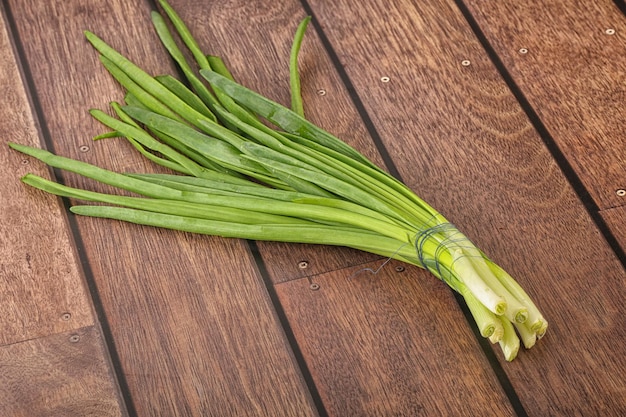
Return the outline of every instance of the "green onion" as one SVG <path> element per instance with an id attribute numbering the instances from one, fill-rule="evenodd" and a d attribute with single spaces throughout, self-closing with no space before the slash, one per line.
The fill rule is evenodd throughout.
<path id="1" fill-rule="evenodd" d="M 298 66 L 298 59 L 299 53 L 306 29 L 311 19 L 309 15 L 306 18 L 302 20 L 297 29 L 292 46 L 290 57 L 290 78 L 291 100 L 291 107 L 294 112 L 303 117 L 304 117 L 304 108 L 301 95 L 301 84 Z"/>
<path id="2" fill-rule="evenodd" d="M 482 336 L 500 345 L 506 360 L 514 360 L 521 342 L 529 349 L 545 334 L 548 324 L 529 296 L 513 278 L 481 251 L 449 221 L 405 185 L 371 162 L 354 148 L 307 120 L 304 115 L 297 61 L 309 16 L 301 22 L 295 34 L 290 56 L 291 110 L 237 83 L 221 58 L 204 53 L 182 20 L 166 1 L 160 0 L 165 16 L 152 12 L 152 21 L 164 47 L 181 69 L 186 80 L 181 81 L 170 75 L 151 76 L 91 32 L 84 32 L 98 53 L 104 66 L 126 91 L 125 105 L 111 103 L 115 118 L 100 110 L 91 110 L 93 117 L 112 130 L 96 138 L 124 137 L 146 158 L 171 170 L 177 174 L 118 173 L 21 144 L 9 143 L 11 148 L 36 158 L 53 167 L 69 171 L 135 194 L 135 196 L 101 193 L 64 186 L 31 174 L 22 177 L 22 182 L 50 193 L 95 204 L 73 206 L 70 211 L 82 215 L 121 220 L 133 223 L 225 237 L 345 246 L 396 259 L 428 270 L 463 296 Z M 178 36 L 196 62 L 188 63 L 165 19 L 170 20 Z"/>

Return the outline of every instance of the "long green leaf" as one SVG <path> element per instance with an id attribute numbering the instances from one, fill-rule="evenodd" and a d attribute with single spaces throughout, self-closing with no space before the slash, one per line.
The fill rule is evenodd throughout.
<path id="1" fill-rule="evenodd" d="M 209 235 L 256 240 L 263 240 L 331 245 L 351 247 L 387 257 L 392 257 L 408 262 L 415 261 L 415 255 L 409 250 L 405 249 L 406 245 L 402 242 L 370 232 L 334 226 L 316 225 L 303 225 L 298 227 L 298 233 L 294 233 L 292 225 L 245 225 L 237 223 L 214 221 L 189 217 L 147 212 L 142 210 L 105 206 L 73 206 L 70 210 L 76 214 L 97 217 L 101 217 L 126 221 L 133 223 Z"/>
<path id="2" fill-rule="evenodd" d="M 157 199 L 123 196 L 89 191 L 66 186 L 53 182 L 32 174 L 28 174 L 21 178 L 23 182 L 29 185 L 55 195 L 89 201 L 106 203 L 158 213 L 177 215 L 204 219 L 246 224 L 279 224 L 296 226 L 307 225 L 313 225 L 316 223 L 294 217 L 271 214 L 249 210 L 243 210 L 238 208 L 188 202 L 176 200 Z"/>
<path id="3" fill-rule="evenodd" d="M 210 84 L 219 88 L 229 95 L 237 102 L 287 131 L 305 137 L 353 158 L 366 164 L 374 166 L 369 160 L 347 144 L 302 117 L 289 109 L 255 92 L 212 71 L 200 70 L 201 74 Z"/>
<path id="4" fill-rule="evenodd" d="M 312 17 L 306 16 L 300 23 L 295 33 L 290 56 L 290 63 L 289 67 L 290 79 L 291 103 L 291 107 L 294 112 L 304 118 L 304 110 L 301 92 L 301 84 L 298 66 L 298 59 L 299 53 L 306 29 Z"/>
<path id="5" fill-rule="evenodd" d="M 215 122 L 215 120 L 200 113 L 186 103 L 151 76 L 114 49 L 92 32 L 86 31 L 85 35 L 88 41 L 105 57 L 111 61 L 134 82 L 169 108 L 176 113 L 192 123 L 197 125 L 199 120 L 203 120 L 211 122 Z"/>
<path id="6" fill-rule="evenodd" d="M 200 176 L 205 169 L 192 160 L 181 154 L 173 148 L 156 140 L 146 132 L 136 126 L 112 117 L 99 110 L 95 109 L 90 111 L 91 115 L 100 122 L 124 135 L 137 141 L 146 147 L 167 156 L 170 160 L 174 161 L 196 176 Z"/>

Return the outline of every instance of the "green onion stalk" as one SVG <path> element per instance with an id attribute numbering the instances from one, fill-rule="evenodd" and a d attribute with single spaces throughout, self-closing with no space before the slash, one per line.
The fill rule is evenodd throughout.
<path id="1" fill-rule="evenodd" d="M 100 110 L 91 110 L 91 115 L 111 130 L 95 138 L 124 137 L 146 158 L 170 170 L 170 174 L 123 174 L 53 154 L 44 150 L 13 143 L 8 146 L 56 168 L 72 172 L 132 193 L 106 194 L 65 186 L 32 174 L 25 175 L 22 179 L 26 184 L 56 195 L 98 204 L 74 205 L 70 210 L 74 213 L 190 232 L 234 238 L 346 246 L 369 252 L 427 269 L 463 297 L 483 337 L 500 345 L 506 360 L 513 360 L 518 352 L 521 340 L 527 349 L 546 333 L 547 322 L 527 294 L 515 280 L 481 251 L 448 220 L 401 182 L 374 164 L 355 149 L 305 118 L 298 69 L 298 55 L 309 17 L 302 21 L 295 34 L 290 59 L 291 107 L 287 108 L 237 83 L 221 58 L 205 54 L 175 10 L 166 1 L 160 0 L 163 13 L 152 12 L 152 21 L 162 44 L 180 68 L 184 82 L 170 75 L 151 76 L 91 32 L 85 32 L 86 37 L 96 50 L 103 65 L 125 90 L 124 103 L 110 103 L 115 117 Z M 181 51 L 176 35 L 190 54 Z"/>

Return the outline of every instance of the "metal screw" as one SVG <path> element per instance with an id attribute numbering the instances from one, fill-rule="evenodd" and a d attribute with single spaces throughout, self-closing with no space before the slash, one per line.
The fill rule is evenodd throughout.
<path id="1" fill-rule="evenodd" d="M 87 145 L 83 145 L 79 147 L 79 150 L 82 152 L 88 152 L 90 148 Z"/>
<path id="2" fill-rule="evenodd" d="M 605 30 L 605 34 L 610 35 L 614 35 L 615 33 L 615 29 L 609 28 Z"/>
<path id="3" fill-rule="evenodd" d="M 307 268 L 309 264 L 308 261 L 302 261 L 298 263 L 298 267 L 301 269 L 305 269 Z"/>
<path id="4" fill-rule="evenodd" d="M 616 193 L 619 197 L 623 197 L 626 196 L 626 189 L 618 189 L 617 191 L 616 189 Z"/>
<path id="5" fill-rule="evenodd" d="M 528 49 L 526 48 L 520 48 L 518 52 L 521 54 L 526 54 L 528 53 Z"/>
<path id="6" fill-rule="evenodd" d="M 311 290 L 316 291 L 320 289 L 320 285 L 316 283 L 311 283 L 309 287 L 310 289 Z"/>
<path id="7" fill-rule="evenodd" d="M 320 96 L 322 96 L 326 95 L 327 91 L 326 93 L 326 90 L 322 89 L 318 89 L 320 90 L 317 90 L 317 94 Z"/>
<path id="8" fill-rule="evenodd" d="M 386 83 L 390 82 L 390 77 L 386 76 L 384 76 L 380 78 L 380 81 L 384 83 Z"/>
<path id="9" fill-rule="evenodd" d="M 472 63 L 468 60 L 463 60 L 461 63 L 461 65 L 466 66 L 468 66 Z"/>
<path id="10" fill-rule="evenodd" d="M 80 336 L 75 334 L 75 335 L 70 336 L 69 341 L 72 343 L 76 343 L 80 340 Z"/>
<path id="11" fill-rule="evenodd" d="M 62 320 L 65 321 L 69 321 L 71 318 L 71 314 L 69 313 L 63 313 L 61 317 Z"/>

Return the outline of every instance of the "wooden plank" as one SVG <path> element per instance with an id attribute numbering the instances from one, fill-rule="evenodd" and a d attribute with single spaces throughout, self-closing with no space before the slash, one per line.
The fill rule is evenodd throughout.
<path id="1" fill-rule="evenodd" d="M 509 72 L 595 201 L 601 209 L 612 207 L 624 203 L 614 191 L 624 186 L 626 163 L 622 125 L 623 113 L 619 104 L 625 100 L 626 58 L 623 53 L 623 46 L 626 40 L 626 18 L 612 1 L 570 3 L 557 2 L 468 1 L 468 7 Z M 519 53 L 522 48 L 528 53 Z"/>
<path id="2" fill-rule="evenodd" d="M 111 375 L 99 329 L 93 326 L 0 347 L 0 415 L 13 417 L 84 416 L 110 417 L 127 415 L 121 405 L 121 401 L 117 394 L 117 388 Z"/>
<path id="3" fill-rule="evenodd" d="M 103 257 L 92 264 L 109 312 L 110 322 L 129 388 L 139 415 L 158 415 L 162 414 L 198 416 L 284 416 L 297 415 L 310 416 L 316 413 L 279 325 L 258 272 L 254 267 L 243 242 L 159 230 L 125 224 L 123 229 L 112 223 L 94 220 L 91 227 L 109 229 L 109 236 L 105 242 L 97 242 L 86 249 L 96 254 L 98 244 L 110 251 L 112 247 L 122 247 L 126 252 L 123 267 L 118 259 Z M 120 276 L 118 280 L 104 279 L 112 271 Z M 162 253 L 164 245 L 168 247 L 167 254 Z"/>
<path id="4" fill-rule="evenodd" d="M 290 281 L 276 286 L 278 294 L 292 325 L 295 336 L 301 343 L 302 350 L 329 416 L 364 416 L 471 415 L 516 415 L 509 403 L 468 327 L 461 325 L 465 320 L 446 285 L 423 271 L 413 268 L 405 269 L 403 264 L 394 261 L 387 264 L 375 275 L 362 269 L 366 267 L 376 269 L 379 264 L 373 263 L 354 268 L 348 268 L 314 277 L 311 282 L 319 287 L 314 291 L 307 280 Z"/>
<path id="5" fill-rule="evenodd" d="M 621 206 L 623 207 L 618 207 L 601 211 L 600 213 L 603 218 L 612 231 L 614 235 L 622 249 L 622 250 L 626 251 L 626 206 Z"/>
<path id="6" fill-rule="evenodd" d="M 100 295 L 134 407 L 138 415 L 255 415 L 316 415 L 315 409 L 283 333 L 266 290 L 244 242 L 215 239 L 94 219 L 78 218 L 77 222 L 84 244 L 84 250 Z M 55 3 L 9 3 L 32 71 L 38 96 L 55 149 L 58 153 L 121 171 L 149 171 L 154 170 L 125 143 L 117 141 L 90 142 L 90 137 L 104 130 L 85 113 L 88 108 L 107 106 L 108 101 L 121 99 L 121 90 L 99 64 L 95 53 L 84 39 L 82 30 L 92 30 L 153 73 L 174 72 L 151 27 L 149 10 L 141 0 L 86 4 L 80 0 Z M 66 182 L 71 185 L 93 187 L 86 181 L 67 174 Z"/>
<path id="7" fill-rule="evenodd" d="M 0 110 L 0 179 L 0 204 L 3 208 L 0 213 L 0 292 L 2 299 L 0 306 L 0 346 L 94 324 L 89 295 L 85 289 L 66 222 L 57 199 L 27 188 L 17 180 L 29 171 L 48 178 L 48 171 L 9 149 L 6 143 L 11 141 L 32 145 L 39 144 L 39 136 L 30 108 L 4 19 L 0 19 L 0 89 L 3 93 L 3 104 Z"/>
<path id="8" fill-rule="evenodd" d="M 626 372 L 626 330 L 619 319 L 626 311 L 621 301 L 626 294 L 624 270 L 598 231 L 491 62 L 453 2 L 368 2 L 355 9 L 347 2 L 314 2 L 312 6 L 397 165 L 406 183 L 442 211 L 482 248 L 518 279 L 536 301 L 552 325 L 548 335 L 532 351 L 522 352 L 514 363 L 502 364 L 529 415 L 594 415 L 604 412 L 619 415 L 626 411 L 625 381 L 618 376 Z M 381 76 L 389 76 L 389 83 L 380 83 Z"/>
<path id="9" fill-rule="evenodd" d="M 379 256 L 348 248 L 326 246 L 298 244 L 286 244 L 274 242 L 256 242 L 271 281 L 275 284 L 295 279 L 305 278 L 348 267 L 363 264 L 380 258 Z"/>

